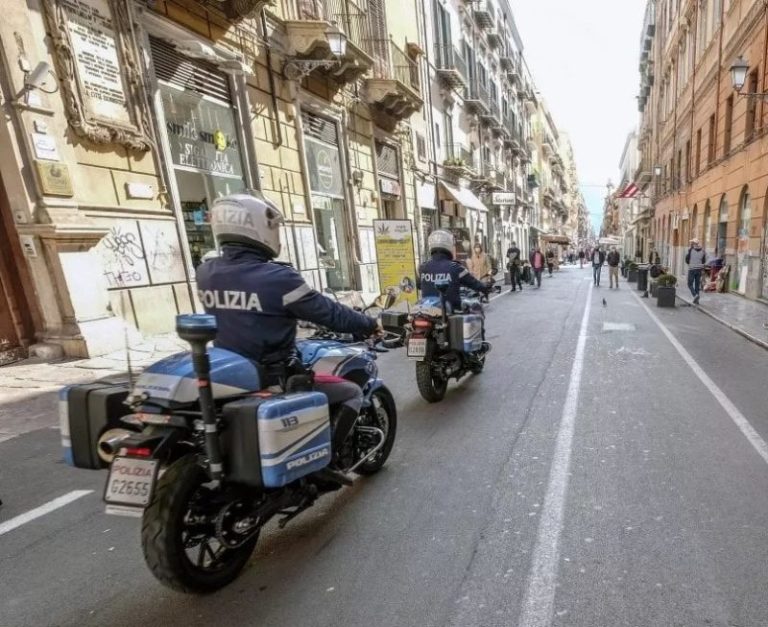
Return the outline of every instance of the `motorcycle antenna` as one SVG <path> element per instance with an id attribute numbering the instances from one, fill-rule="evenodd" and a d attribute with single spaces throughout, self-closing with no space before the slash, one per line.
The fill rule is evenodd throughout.
<path id="1" fill-rule="evenodd" d="M 129 337 L 128 326 L 127 322 L 124 326 L 124 335 L 126 355 L 126 360 L 128 375 L 129 395 L 133 392 L 134 386 L 134 379 L 130 354 Z"/>

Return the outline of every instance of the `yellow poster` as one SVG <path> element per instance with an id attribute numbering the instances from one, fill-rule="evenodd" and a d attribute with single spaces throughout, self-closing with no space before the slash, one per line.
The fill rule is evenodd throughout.
<path id="1" fill-rule="evenodd" d="M 412 223 L 408 220 L 374 220 L 375 243 L 380 286 L 383 293 L 393 292 L 396 296 L 396 303 L 403 302 L 415 303 L 417 300 L 415 256 Z"/>

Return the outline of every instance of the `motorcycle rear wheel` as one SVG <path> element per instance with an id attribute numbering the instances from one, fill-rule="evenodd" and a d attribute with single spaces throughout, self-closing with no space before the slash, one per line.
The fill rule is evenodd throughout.
<path id="1" fill-rule="evenodd" d="M 372 395 L 372 405 L 367 411 L 371 413 L 363 419 L 362 424 L 379 428 L 385 432 L 385 442 L 382 448 L 369 460 L 360 465 L 355 471 L 358 475 L 371 475 L 377 473 L 385 464 L 392 450 L 396 434 L 397 422 L 396 406 L 390 392 L 385 389 L 379 389 Z"/>
<path id="2" fill-rule="evenodd" d="M 425 361 L 416 362 L 416 377 L 418 390 L 423 398 L 430 403 L 434 403 L 442 401 L 445 396 L 447 389 L 448 381 L 437 376 L 433 372 L 430 363 Z"/>
<path id="3" fill-rule="evenodd" d="M 213 523 L 202 522 L 198 508 L 204 507 L 207 489 L 204 484 L 209 480 L 206 473 L 196 462 L 194 456 L 188 455 L 173 463 L 159 480 L 152 501 L 143 514 L 141 537 L 145 560 L 153 575 L 165 586 L 181 592 L 199 594 L 211 593 L 227 585 L 236 579 L 249 560 L 258 539 L 258 534 L 236 548 L 227 548 L 216 539 Z"/>

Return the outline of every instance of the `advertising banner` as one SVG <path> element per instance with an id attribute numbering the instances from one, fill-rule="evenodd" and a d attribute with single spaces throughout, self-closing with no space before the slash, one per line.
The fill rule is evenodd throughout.
<path id="1" fill-rule="evenodd" d="M 415 303 L 417 299 L 413 227 L 409 220 L 374 220 L 374 233 L 379 279 L 382 293 L 392 289 L 397 296 L 396 303 L 403 302 Z"/>

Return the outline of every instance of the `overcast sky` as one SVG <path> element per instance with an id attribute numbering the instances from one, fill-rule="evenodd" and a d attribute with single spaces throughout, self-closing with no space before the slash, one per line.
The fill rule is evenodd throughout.
<path id="1" fill-rule="evenodd" d="M 524 54 L 537 86 L 547 103 L 558 128 L 568 132 L 572 141 L 583 191 L 597 233 L 602 219 L 602 204 L 606 192 L 605 185 L 609 177 L 617 184 L 618 165 L 627 135 L 638 122 L 637 100 L 640 78 L 638 70 L 640 40 L 646 0 L 510 0 L 514 16 L 525 47 Z"/>

